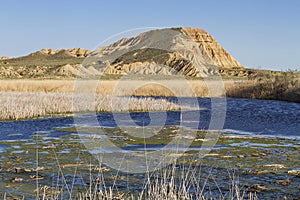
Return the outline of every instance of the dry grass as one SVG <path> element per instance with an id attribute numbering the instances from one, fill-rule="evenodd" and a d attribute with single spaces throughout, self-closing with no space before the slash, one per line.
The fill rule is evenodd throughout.
<path id="1" fill-rule="evenodd" d="M 201 166 L 188 167 L 180 166 L 183 170 L 178 171 L 179 166 L 174 163 L 169 168 L 165 168 L 156 172 L 152 173 L 149 172 L 144 175 L 144 183 L 141 189 L 132 194 L 133 191 L 126 191 L 128 192 L 121 191 L 115 186 L 105 186 L 110 184 L 107 184 L 102 171 L 95 177 L 91 172 L 90 177 L 90 184 L 83 189 L 77 190 L 72 186 L 64 187 L 61 186 L 50 192 L 42 186 L 39 194 L 41 195 L 43 199 L 49 199 L 54 200 L 59 199 L 63 199 L 94 200 L 113 200 L 111 199 L 122 200 L 128 199 L 135 200 L 141 200 L 145 199 L 150 200 L 161 200 L 159 199 L 172 200 L 178 199 L 185 200 L 206 200 L 210 199 L 231 200 L 257 200 L 258 198 L 255 192 L 251 192 L 239 184 L 239 182 L 235 176 L 234 172 L 228 172 L 229 179 L 226 191 L 222 191 L 221 187 L 218 185 L 217 178 L 210 174 L 204 177 L 201 170 Z M 208 182 L 214 181 L 213 185 Z M 63 188 L 74 188 L 72 190 Z"/>
<path id="2" fill-rule="evenodd" d="M 228 180 L 230 186 L 233 182 L 232 188 L 234 189 L 227 192 L 219 190 L 217 193 L 212 191 L 207 192 L 210 188 L 207 183 L 208 183 L 209 179 L 213 179 L 213 176 L 209 175 L 205 177 L 202 177 L 201 171 L 198 170 L 202 168 L 200 166 L 196 167 L 191 167 L 191 166 L 186 169 L 183 167 L 182 171 L 178 174 L 178 165 L 173 164 L 170 170 L 163 169 L 161 174 L 155 174 L 151 181 L 149 177 L 145 186 L 146 190 L 140 193 L 139 200 L 146 199 L 154 200 L 159 199 L 165 199 L 169 200 L 176 199 L 191 200 L 195 199 L 199 200 L 214 199 L 244 199 L 245 192 L 244 194 L 239 190 L 239 186 L 233 181 Z M 226 198 L 222 193 L 227 193 Z M 219 187 L 217 183 L 215 183 L 215 187 Z"/>
<path id="3" fill-rule="evenodd" d="M 3 92 L 60 92 L 67 93 L 72 92 L 74 85 L 74 81 L 70 80 L 31 80 L 21 79 L 19 80 L 0 80 L 0 91 Z"/>
<path id="4" fill-rule="evenodd" d="M 269 78 L 250 80 L 229 80 L 221 81 L 211 80 L 207 81 L 195 80 L 189 80 L 185 81 L 179 80 L 169 80 L 151 81 L 133 80 L 135 81 L 125 80 L 120 82 L 115 80 L 106 80 L 98 82 L 85 80 L 80 80 L 78 81 L 72 80 L 0 80 L 0 92 L 34 92 L 57 93 L 71 93 L 81 91 L 106 95 L 113 95 L 111 94 L 130 96 L 161 96 L 190 97 L 218 97 L 223 96 L 239 98 L 268 99 L 291 101 L 300 102 L 300 83 L 299 78 L 293 78 L 289 76 L 275 76 Z"/>
<path id="5" fill-rule="evenodd" d="M 288 76 L 277 76 L 264 79 L 259 79 L 244 81 L 234 81 L 228 80 L 223 82 L 212 80 L 206 82 L 199 80 L 179 81 L 181 80 L 135 81 L 125 80 L 120 82 L 118 81 L 103 81 L 99 82 L 84 80 L 77 81 L 71 80 L 0 80 L 0 119 L 19 119 L 36 117 L 59 113 L 86 112 L 95 111 L 99 112 L 104 111 L 124 111 L 124 106 L 128 100 L 127 98 L 119 98 L 112 103 L 110 96 L 164 96 L 187 97 L 219 97 L 224 96 L 240 98 L 269 99 L 300 102 L 300 81 L 296 78 L 292 78 Z M 140 111 L 163 110 L 174 110 L 178 109 L 178 105 L 162 100 L 130 98 L 130 109 Z M 91 97 L 82 93 L 96 94 L 96 103 L 94 107 L 91 103 Z M 73 109 L 72 105 L 73 101 L 76 105 Z M 73 95 L 75 92 L 80 94 Z"/>
<path id="6" fill-rule="evenodd" d="M 226 85 L 226 93 L 228 97 L 242 98 L 263 99 L 281 100 L 286 101 L 296 102 L 300 102 L 300 83 L 299 79 L 290 77 L 282 76 L 276 76 L 271 78 L 263 79 L 258 79 L 250 81 L 242 81 L 231 84 Z"/>
<path id="7" fill-rule="evenodd" d="M 213 81 L 189 80 L 185 81 L 181 80 L 156 80 L 152 81 L 134 80 L 124 80 L 120 81 L 112 80 L 106 80 L 98 82 L 86 80 L 26 80 L 23 79 L 19 80 L 0 80 L 0 92 L 40 92 L 71 93 L 76 90 L 106 95 L 116 94 L 116 87 L 121 94 L 129 96 L 135 95 L 136 96 L 177 96 L 175 97 L 184 96 L 193 96 L 202 97 L 217 96 L 221 94 L 220 88 L 222 89 L 224 83 L 228 84 L 234 81 Z M 188 86 L 193 92 L 189 93 L 185 92 Z M 90 92 L 81 88 L 91 88 Z"/>
<path id="8" fill-rule="evenodd" d="M 0 119 L 11 120 L 37 117 L 42 116 L 47 116 L 53 114 L 79 112 L 89 112 L 94 111 L 98 112 L 107 111 L 125 111 L 124 105 L 129 105 L 130 110 L 141 111 L 168 110 L 178 110 L 179 106 L 164 100 L 155 100 L 151 98 L 145 98 L 141 99 L 120 97 L 112 101 L 111 96 L 140 96 L 194 96 L 193 93 L 187 93 L 186 86 L 174 81 L 163 81 L 158 83 L 152 84 L 148 82 L 138 81 L 125 81 L 120 83 L 117 81 L 102 81 L 98 83 L 94 81 L 89 81 L 83 80 L 75 82 L 74 80 L 0 80 Z M 199 95 L 207 95 L 202 82 L 200 87 L 195 84 L 191 86 L 191 90 L 197 91 Z M 166 84 L 169 87 L 161 87 Z M 93 106 L 94 98 L 96 103 Z M 137 86 L 137 91 L 133 89 Z M 172 95 L 171 89 L 175 95 Z M 118 91 L 114 90 L 118 87 Z M 74 108 L 71 104 L 74 103 Z"/>
<path id="9" fill-rule="evenodd" d="M 78 94 L 74 95 L 71 93 L 50 93 L 6 92 L 0 92 L 0 119 L 13 120 L 43 116 L 47 116 L 53 114 L 61 113 L 84 112 L 92 112 L 113 111 L 118 112 L 127 110 L 124 105 L 128 105 L 129 110 L 144 111 L 167 110 L 175 110 L 180 109 L 178 105 L 163 99 L 144 98 L 124 97 L 114 97 L 113 100 L 111 96 L 101 95 L 92 96 L 85 94 Z"/>

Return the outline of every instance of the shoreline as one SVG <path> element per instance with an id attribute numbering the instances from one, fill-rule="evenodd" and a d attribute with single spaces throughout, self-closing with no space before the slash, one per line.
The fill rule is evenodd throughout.
<path id="1" fill-rule="evenodd" d="M 90 114 L 115 113 L 120 113 L 127 112 L 127 110 L 113 111 L 110 109 L 106 109 L 108 110 L 102 110 L 94 112 L 93 110 L 85 111 L 74 112 L 70 111 L 64 112 L 52 112 L 41 114 L 35 114 L 31 116 L 27 116 L 19 118 L 10 117 L 4 118 L 0 118 L 0 122 L 13 122 L 17 121 L 36 120 L 40 120 L 50 118 L 63 118 L 74 117 L 75 115 L 82 114 Z M 158 102 L 158 104 L 161 100 L 164 105 L 166 102 L 166 109 L 149 109 L 149 107 L 145 109 L 140 108 L 138 109 L 128 110 L 131 112 L 166 112 L 164 111 L 170 112 L 174 112 L 179 111 L 185 109 L 190 110 L 194 108 L 187 108 L 189 107 L 184 108 L 174 102 L 166 100 L 168 98 L 175 98 L 172 96 L 163 97 L 155 96 L 125 96 L 123 97 L 118 97 L 121 98 L 134 100 L 141 101 L 146 100 L 146 101 L 150 100 L 150 104 L 152 100 L 153 101 L 152 103 Z M 288 101 L 283 100 L 263 99 L 253 99 L 241 97 L 221 97 L 225 99 L 238 99 L 262 101 L 277 101 L 282 102 L 299 104 L 300 102 Z M 31 93 L 37 95 L 39 94 L 44 95 L 50 94 L 51 95 L 55 95 L 55 93 Z M 208 99 L 217 98 L 215 97 L 197 97 L 196 98 L 204 99 Z M 16 93 L 14 94 L 20 95 L 20 93 L 18 92 L 10 92 L 6 94 L 11 94 Z M 8 105 L 2 104 L 2 108 L 3 107 Z M 28 95 L 28 93 L 24 93 L 24 95 Z M 184 98 L 191 98 L 189 97 L 181 97 Z M 0 92 L 0 94 L 3 93 L 4 92 Z M 61 95 L 65 95 L 60 93 L 59 93 Z M 1 101 L 1 96 L 0 98 L 0 103 Z M 37 111 L 40 112 L 44 112 L 42 111 Z M 69 103 L 72 104 L 72 102 Z M 201 109 L 200 106 L 199 109 Z M 7 106 L 10 107 L 12 106 Z"/>

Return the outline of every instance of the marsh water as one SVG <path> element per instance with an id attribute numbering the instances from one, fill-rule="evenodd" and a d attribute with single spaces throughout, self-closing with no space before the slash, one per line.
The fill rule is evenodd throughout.
<path id="1" fill-rule="evenodd" d="M 300 103 L 266 100 L 241 99 L 227 98 L 225 104 L 221 104 L 226 107 L 225 109 L 226 115 L 223 130 L 230 132 L 244 134 L 258 135 L 262 136 L 296 138 L 300 137 Z M 30 139 L 33 134 L 38 131 L 47 131 L 51 132 L 49 136 L 60 136 L 67 133 L 61 133 L 52 130 L 57 127 L 72 126 L 74 122 L 73 118 L 64 117 L 62 118 L 50 118 L 35 120 L 30 120 L 6 122 L 0 122 L 0 140 L 11 140 Z M 201 111 L 192 111 L 195 112 L 200 112 L 200 117 L 198 127 L 200 129 L 208 129 L 211 118 L 211 99 L 198 98 Z M 94 118 L 94 114 L 90 114 L 80 115 L 82 123 L 86 122 L 86 125 L 95 126 L 99 125 L 105 127 L 116 127 L 120 124 L 115 123 L 113 114 L 109 113 L 97 114 L 99 124 L 91 124 L 90 118 Z M 150 120 L 148 113 L 140 112 L 131 112 L 130 114 L 136 125 L 143 126 L 141 125 L 147 126 Z M 169 126 L 174 125 L 180 125 L 180 112 L 168 112 L 165 125 Z M 156 120 L 161 122 L 160 118 L 161 114 L 159 111 L 153 114 Z M 122 125 L 128 126 L 133 124 L 123 121 Z M 117 113 L 118 117 L 122 118 L 123 113 Z"/>
<path id="2" fill-rule="evenodd" d="M 85 187 L 87 182 L 84 178 L 84 173 L 89 174 L 84 163 L 94 162 L 90 160 L 85 160 L 90 153 L 83 147 L 79 134 L 89 132 L 90 128 L 100 127 L 109 131 L 110 137 L 126 150 L 133 151 L 147 150 L 152 151 L 160 149 L 166 145 L 167 139 L 175 127 L 182 126 L 188 130 L 199 130 L 198 137 L 205 131 L 222 125 L 219 141 L 205 158 L 197 161 L 202 167 L 202 173 L 214 172 L 215 175 L 226 174 L 215 188 L 218 192 L 220 188 L 228 189 L 228 169 L 239 172 L 239 182 L 245 190 L 254 192 L 261 198 L 271 198 L 275 193 L 276 198 L 300 198 L 300 176 L 289 172 L 300 170 L 300 103 L 266 100 L 259 100 L 227 98 L 224 105 L 224 101 L 214 101 L 208 98 L 198 98 L 200 110 L 193 110 L 177 111 L 164 113 L 160 112 L 154 112 L 150 114 L 146 112 L 129 112 L 130 120 L 126 113 L 120 113 L 80 114 L 73 117 L 50 118 L 16 121 L 0 121 L 0 194 L 16 197 L 32 197 L 37 182 L 29 178 L 36 174 L 36 170 L 17 170 L 21 168 L 34 169 L 38 166 L 44 169 L 38 172 L 43 175 L 37 187 L 42 187 L 46 185 L 50 187 L 64 186 L 68 185 L 68 181 L 74 185 Z M 152 127 L 161 126 L 162 122 L 166 130 L 160 138 L 161 142 L 157 140 L 150 140 L 146 145 L 136 140 L 131 141 L 117 130 L 120 126 L 129 127 Z M 138 181 L 143 181 L 143 175 L 117 173 L 107 167 L 108 179 L 112 174 L 121 176 L 118 190 L 139 191 Z M 183 166 L 194 162 L 193 152 L 202 147 L 200 143 L 195 142 L 187 150 L 189 156 L 180 161 Z M 79 162 L 84 170 L 80 178 L 76 178 L 72 164 Z M 213 113 L 225 121 L 215 126 L 211 125 Z M 78 133 L 74 126 L 79 124 L 83 129 Z M 214 194 L 214 186 L 208 185 L 210 194 Z M 62 177 L 66 175 L 64 183 L 59 183 L 59 177 Z M 57 169 L 58 165 L 66 167 L 61 171 Z M 170 98 L 170 102 L 179 100 Z M 37 163 L 37 154 L 39 162 Z"/>

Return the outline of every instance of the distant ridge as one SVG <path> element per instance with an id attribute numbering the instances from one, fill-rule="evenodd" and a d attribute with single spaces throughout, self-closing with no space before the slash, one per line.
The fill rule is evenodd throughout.
<path id="1" fill-rule="evenodd" d="M 82 58 L 87 57 L 90 53 L 92 51 L 81 48 L 63 49 L 58 50 L 50 49 L 49 49 L 46 48 L 39 51 L 35 52 L 31 54 L 28 55 L 31 56 L 35 56 L 48 55 L 55 56 L 60 55 L 73 57 Z"/>
<path id="2" fill-rule="evenodd" d="M 57 50 L 51 49 L 44 49 L 35 52 L 28 55 L 16 58 L 4 59 L 0 60 L 0 78 L 5 79 L 38 78 L 43 78 L 41 79 L 50 78 L 58 79 L 67 78 L 73 78 L 77 77 L 81 64 L 85 58 L 89 55 L 91 51 L 81 48 L 73 48 L 71 49 L 61 49 Z M 94 76 L 95 71 L 91 70 L 87 75 Z"/>

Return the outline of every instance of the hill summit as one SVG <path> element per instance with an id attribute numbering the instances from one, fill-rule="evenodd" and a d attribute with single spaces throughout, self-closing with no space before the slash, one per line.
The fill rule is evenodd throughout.
<path id="1" fill-rule="evenodd" d="M 103 74 L 125 74 L 129 73 L 142 74 L 161 74 L 166 75 L 179 74 L 192 77 L 201 77 L 210 75 L 216 73 L 221 69 L 243 69 L 243 66 L 235 59 L 208 33 L 204 29 L 188 28 L 170 28 L 166 29 L 160 29 L 144 32 L 135 37 L 128 38 L 124 38 L 108 46 L 101 47 L 90 54 L 93 59 L 98 63 L 88 62 L 85 65 L 96 64 L 95 68 L 98 68 Z"/>

